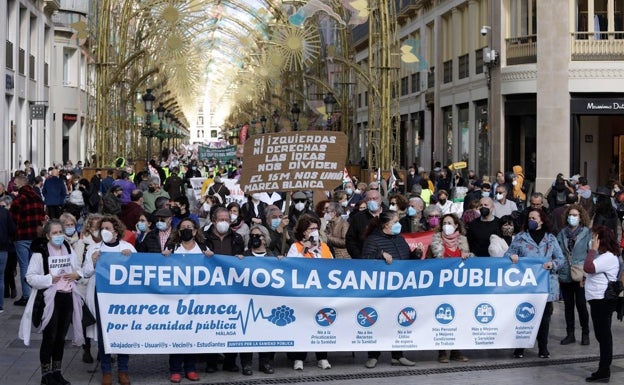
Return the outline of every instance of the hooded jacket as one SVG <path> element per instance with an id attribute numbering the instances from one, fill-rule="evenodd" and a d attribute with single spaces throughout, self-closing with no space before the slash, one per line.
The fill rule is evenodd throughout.
<path id="1" fill-rule="evenodd" d="M 526 201 L 526 192 L 522 190 L 524 182 L 525 177 L 523 173 L 523 168 L 519 165 L 515 165 L 512 169 L 516 177 L 515 181 L 517 182 L 513 187 L 513 196 L 516 201 Z"/>

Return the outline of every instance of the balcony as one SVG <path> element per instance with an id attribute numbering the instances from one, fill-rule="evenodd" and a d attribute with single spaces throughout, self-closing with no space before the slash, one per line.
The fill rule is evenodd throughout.
<path id="1" fill-rule="evenodd" d="M 615 61 L 624 60 L 624 32 L 620 31 L 618 32 L 602 32 L 598 33 L 592 32 L 576 32 L 571 34 L 571 61 Z"/>
<path id="2" fill-rule="evenodd" d="M 506 57 L 507 55 L 506 64 L 509 65 L 518 65 L 523 64 L 536 63 L 537 59 L 537 35 L 526 35 L 528 36 L 515 37 L 506 39 Z"/>

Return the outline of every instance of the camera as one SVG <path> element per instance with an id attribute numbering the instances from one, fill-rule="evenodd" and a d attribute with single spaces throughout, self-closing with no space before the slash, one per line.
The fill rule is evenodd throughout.
<path id="1" fill-rule="evenodd" d="M 480 32 L 482 36 L 486 36 L 488 32 L 488 30 L 486 26 L 483 26 L 480 31 Z"/>

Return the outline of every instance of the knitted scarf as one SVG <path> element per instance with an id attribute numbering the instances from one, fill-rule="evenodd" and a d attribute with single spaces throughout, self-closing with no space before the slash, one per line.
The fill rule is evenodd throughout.
<path id="1" fill-rule="evenodd" d="M 456 250 L 458 246 L 459 242 L 459 235 L 460 235 L 459 231 L 455 231 L 452 235 L 447 235 L 443 232 L 441 232 L 441 236 L 443 243 L 443 245 L 447 248 L 451 250 Z"/>

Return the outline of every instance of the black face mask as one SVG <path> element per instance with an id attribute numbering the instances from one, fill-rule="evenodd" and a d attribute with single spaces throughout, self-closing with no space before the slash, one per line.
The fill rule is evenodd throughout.
<path id="1" fill-rule="evenodd" d="M 191 229 L 182 229 L 180 232 L 181 240 L 185 242 L 187 242 L 193 239 L 193 230 Z"/>
<path id="2" fill-rule="evenodd" d="M 181 210 L 180 208 L 176 206 L 177 207 L 172 207 L 171 209 L 172 213 L 176 216 L 179 216 L 181 214 Z"/>
<path id="3" fill-rule="evenodd" d="M 252 234 L 250 238 L 250 247 L 253 248 L 259 248 L 262 244 L 261 236 L 260 235 Z"/>
<path id="4" fill-rule="evenodd" d="M 490 213 L 490 209 L 486 207 L 482 207 L 479 209 L 481 217 L 482 218 L 488 217 Z"/>

